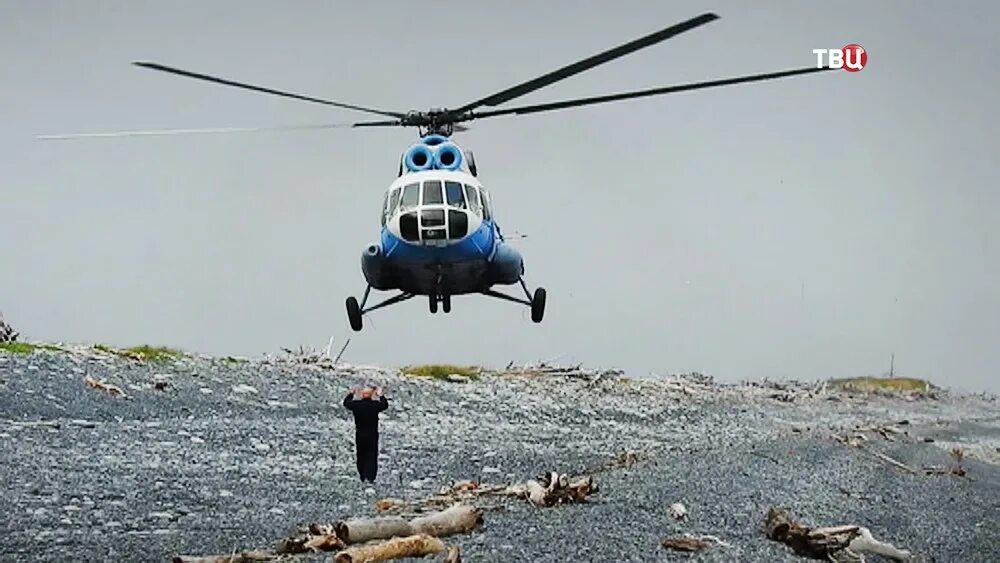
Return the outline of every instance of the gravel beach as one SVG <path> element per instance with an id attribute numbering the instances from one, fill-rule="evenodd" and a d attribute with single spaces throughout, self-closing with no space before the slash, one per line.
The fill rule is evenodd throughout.
<path id="1" fill-rule="evenodd" d="M 868 527 L 876 537 L 930 561 L 980 562 L 1000 561 L 1000 405 L 994 397 L 937 392 L 932 396 L 865 396 L 800 384 L 751 383 L 724 385 L 694 377 L 659 381 L 506 371 L 459 382 L 402 375 L 398 370 L 359 366 L 317 367 L 279 358 L 242 360 L 189 357 L 163 362 L 140 362 L 80 346 L 69 351 L 0 352 L 0 559 L 7 561 L 167 561 L 178 555 L 214 555 L 269 547 L 304 524 L 375 514 L 374 501 L 387 497 L 421 499 L 458 480 L 498 483 L 525 481 L 552 470 L 575 475 L 631 450 L 637 462 L 596 474 L 599 490 L 584 503 L 541 509 L 515 497 L 484 508 L 484 525 L 471 534 L 444 537 L 445 545 L 460 545 L 463 561 L 807 561 L 764 534 L 764 518 L 771 505 L 782 506 L 799 522 L 813 526 L 856 524 Z M 341 403 L 348 387 L 371 381 L 385 386 L 391 407 L 382 415 L 379 475 L 374 486 L 361 483 L 355 469 L 352 419 Z M 692 554 L 664 549 L 661 540 L 685 533 L 714 536 L 725 543 Z M 923 474 L 923 467 L 954 465 L 951 449 L 960 447 L 965 476 Z M 868 431 L 860 448 L 836 440 L 859 427 L 890 427 L 890 431 Z M 84 385 L 87 375 L 123 388 L 126 398 Z M 687 520 L 672 520 L 667 508 L 677 501 L 688 507 Z M 916 475 L 876 457 L 877 451 L 918 470 Z M 300 557 L 300 561 L 330 561 L 330 552 Z"/>

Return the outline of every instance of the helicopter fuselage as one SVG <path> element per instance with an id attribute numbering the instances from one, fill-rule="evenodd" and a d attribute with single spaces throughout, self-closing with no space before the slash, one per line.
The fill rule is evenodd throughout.
<path id="1" fill-rule="evenodd" d="M 495 285 L 510 285 L 518 282 L 524 270 L 522 257 L 518 251 L 506 243 L 494 216 L 489 193 L 477 178 L 467 171 L 430 169 L 402 174 L 386 191 L 383 200 L 379 241 L 368 246 L 362 253 L 362 270 L 368 284 L 375 290 L 397 290 L 416 295 L 457 295 L 482 292 Z"/>

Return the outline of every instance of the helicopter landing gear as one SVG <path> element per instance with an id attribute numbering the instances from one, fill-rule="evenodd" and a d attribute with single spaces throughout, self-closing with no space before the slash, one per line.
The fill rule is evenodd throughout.
<path id="1" fill-rule="evenodd" d="M 519 298 L 507 295 L 491 289 L 482 290 L 481 293 L 485 295 L 525 305 L 531 308 L 531 318 L 534 323 L 540 323 L 543 319 L 546 301 L 546 290 L 541 287 L 537 287 L 533 295 L 528 289 L 522 277 L 518 279 L 519 282 L 525 294 L 526 299 Z"/>
<path id="2" fill-rule="evenodd" d="M 543 319 L 546 301 L 546 290 L 541 287 L 537 287 L 533 295 L 529 292 L 523 278 L 519 278 L 520 285 L 530 301 L 529 304 L 531 311 L 531 318 L 534 323 L 540 323 Z"/>
<path id="3" fill-rule="evenodd" d="M 432 314 L 436 314 L 438 310 L 438 303 L 441 303 L 443 310 L 446 314 L 451 312 L 451 294 L 441 292 L 443 277 L 441 264 L 436 264 L 436 275 L 434 284 L 433 293 L 428 296 L 429 302 L 429 309 Z"/>
<path id="4" fill-rule="evenodd" d="M 353 295 L 347 298 L 346 304 L 348 316 L 351 327 L 354 331 L 360 331 L 362 327 L 362 319 L 360 306 L 357 300 Z"/>
<path id="5" fill-rule="evenodd" d="M 428 297 L 429 301 L 429 307 L 430 313 L 435 314 L 438 312 L 438 303 L 441 303 L 443 311 L 446 314 L 451 312 L 451 296 L 448 294 L 443 294 L 441 295 L 431 295 Z"/>
<path id="6" fill-rule="evenodd" d="M 546 300 L 546 290 L 541 287 L 535 289 L 534 295 L 531 300 L 531 318 L 534 323 L 539 323 L 542 321 L 544 313 Z"/>
<path id="7" fill-rule="evenodd" d="M 407 300 L 416 295 L 412 293 L 403 292 L 371 307 L 364 308 L 370 294 L 371 286 L 367 286 L 360 304 L 354 296 L 348 297 L 346 301 L 347 312 L 351 327 L 356 332 L 362 330 L 362 316 L 367 313 L 381 308 Z"/>

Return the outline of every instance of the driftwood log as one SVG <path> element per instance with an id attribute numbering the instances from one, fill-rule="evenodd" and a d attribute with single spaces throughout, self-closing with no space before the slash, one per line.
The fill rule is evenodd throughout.
<path id="1" fill-rule="evenodd" d="M 785 510 L 778 507 L 771 507 L 767 514 L 765 525 L 768 538 L 789 545 L 796 554 L 816 559 L 847 562 L 865 562 L 863 553 L 872 553 L 897 561 L 911 561 L 911 555 L 909 551 L 899 549 L 887 543 L 876 540 L 867 528 L 855 525 L 845 525 L 833 527 L 810 528 L 794 521 Z"/>
<path id="2" fill-rule="evenodd" d="M 332 560 L 336 563 L 367 563 L 378 562 L 407 557 L 422 557 L 443 552 L 445 547 L 442 541 L 436 537 L 426 534 L 420 534 L 404 537 L 397 537 L 377 544 L 351 547 L 336 554 Z"/>
<path id="3" fill-rule="evenodd" d="M 468 505 L 456 504 L 446 510 L 408 520 L 398 516 L 388 516 L 372 518 L 358 518 L 337 522 L 334 526 L 337 536 L 347 544 L 355 544 L 375 540 L 397 537 L 426 535 L 434 537 L 438 537 L 462 533 L 468 533 L 483 523 L 482 510 Z"/>

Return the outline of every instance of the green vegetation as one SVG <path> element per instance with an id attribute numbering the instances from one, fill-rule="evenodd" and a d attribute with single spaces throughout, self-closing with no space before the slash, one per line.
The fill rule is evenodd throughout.
<path id="1" fill-rule="evenodd" d="M 55 345 L 40 343 L 40 344 L 21 342 L 12 342 L 10 343 L 0 343 L 0 350 L 16 354 L 31 354 L 38 350 L 43 350 L 55 352 L 60 352 L 65 350 Z"/>
<path id="2" fill-rule="evenodd" d="M 481 368 L 475 367 L 467 367 L 444 364 L 430 364 L 432 365 L 407 366 L 402 368 L 401 372 L 406 375 L 443 380 L 447 380 L 450 375 L 457 375 L 472 379 L 476 379 L 480 376 Z"/>
<path id="3" fill-rule="evenodd" d="M 853 378 L 834 379 L 829 382 L 833 387 L 846 390 L 867 392 L 876 391 L 894 391 L 898 392 L 934 390 L 938 388 L 927 381 L 915 378 L 887 377 L 857 377 Z"/>
<path id="4" fill-rule="evenodd" d="M 116 349 L 103 344 L 97 344 L 92 347 L 98 351 L 109 354 L 115 355 L 120 357 L 142 361 L 163 362 L 179 359 L 184 355 L 181 351 L 172 349 L 165 347 L 153 347 L 148 345 L 144 345 L 123 349 Z"/>

